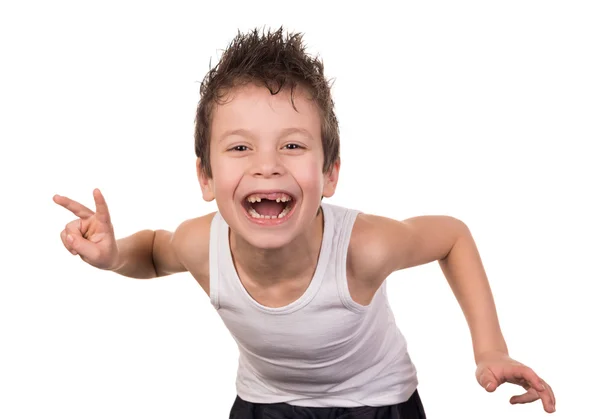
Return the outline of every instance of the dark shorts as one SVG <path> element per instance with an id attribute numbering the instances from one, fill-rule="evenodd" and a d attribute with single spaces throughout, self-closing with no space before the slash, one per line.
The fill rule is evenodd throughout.
<path id="1" fill-rule="evenodd" d="M 315 419 L 424 419 L 426 418 L 423 406 L 421 400 L 416 390 L 407 401 L 399 404 L 389 406 L 375 407 L 366 406 L 349 408 L 344 408 L 336 407 L 332 408 L 312 407 L 302 407 L 289 405 L 284 403 L 268 404 L 251 403 L 243 400 L 237 396 L 230 413 L 229 419 L 294 419 L 298 418 Z"/>

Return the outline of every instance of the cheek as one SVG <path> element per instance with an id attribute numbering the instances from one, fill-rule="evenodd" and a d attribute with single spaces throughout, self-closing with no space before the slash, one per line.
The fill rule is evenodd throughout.
<path id="1" fill-rule="evenodd" d="M 295 179 L 305 192 L 309 192 L 313 191 L 319 194 L 320 197 L 321 190 L 324 184 L 322 170 L 322 164 L 312 159 L 307 161 L 299 162 L 290 168 Z"/>
<path id="2" fill-rule="evenodd" d="M 217 160 L 212 166 L 213 174 L 215 195 L 231 195 L 237 186 L 241 177 L 240 170 L 240 165 L 227 165 Z"/>

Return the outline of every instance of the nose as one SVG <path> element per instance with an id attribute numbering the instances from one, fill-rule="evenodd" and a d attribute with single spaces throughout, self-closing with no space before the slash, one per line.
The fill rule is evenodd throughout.
<path id="1" fill-rule="evenodd" d="M 252 162 L 252 176 L 267 178 L 281 176 L 285 171 L 280 158 L 276 151 L 265 151 L 254 154 Z"/>

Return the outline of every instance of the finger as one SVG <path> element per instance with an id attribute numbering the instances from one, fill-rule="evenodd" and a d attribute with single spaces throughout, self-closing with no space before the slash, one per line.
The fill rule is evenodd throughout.
<path id="1" fill-rule="evenodd" d="M 545 387 L 543 381 L 531 368 L 527 367 L 518 367 L 511 371 L 511 375 L 517 379 L 521 379 L 526 381 L 529 385 L 539 392 L 545 391 Z"/>
<path id="2" fill-rule="evenodd" d="M 546 384 L 548 383 L 544 381 L 544 385 L 546 388 L 545 392 L 546 391 L 549 393 L 551 401 L 552 408 L 555 410 L 556 408 L 556 399 L 553 390 L 550 385 Z"/>
<path id="3" fill-rule="evenodd" d="M 72 212 L 76 216 L 82 218 L 86 218 L 93 215 L 94 213 L 92 210 L 77 202 L 66 197 L 58 195 L 55 195 L 53 198 L 54 202 Z"/>
<path id="4" fill-rule="evenodd" d="M 77 254 L 77 252 L 73 245 L 74 240 L 78 237 L 83 239 L 81 231 L 80 220 L 74 220 L 65 226 L 66 237 L 66 241 L 68 248 L 73 254 Z"/>
<path id="5" fill-rule="evenodd" d="M 78 254 L 74 251 L 71 245 L 71 243 L 67 238 L 67 234 L 66 230 L 62 230 L 60 236 L 63 243 L 63 244 L 68 251 L 74 255 Z"/>
<path id="6" fill-rule="evenodd" d="M 542 379 L 530 368 L 526 367 L 527 368 L 519 368 L 519 371 L 514 374 L 516 376 L 521 375 L 531 387 L 537 391 L 542 401 L 544 408 L 547 412 L 554 412 L 554 406 L 553 393 L 550 391 L 548 391 Z"/>
<path id="7" fill-rule="evenodd" d="M 530 403 L 535 401 L 539 399 L 540 397 L 535 390 L 531 390 L 521 395 L 511 397 L 510 402 L 512 404 L 519 404 Z"/>
<path id="8" fill-rule="evenodd" d="M 100 190 L 96 188 L 93 193 L 94 198 L 96 207 L 96 215 L 100 221 L 109 224 L 110 222 L 110 216 L 107 204 Z"/>
<path id="9" fill-rule="evenodd" d="M 491 392 L 495 391 L 497 387 L 501 384 L 499 381 L 489 369 L 486 369 L 482 371 L 477 379 L 479 383 L 486 391 Z"/>
<path id="10" fill-rule="evenodd" d="M 74 251 L 87 261 L 89 260 L 93 261 L 97 259 L 99 254 L 99 250 L 97 246 L 93 243 L 87 240 L 80 235 L 76 235 L 72 236 L 68 235 L 67 241 L 71 236 L 71 242 L 70 244 L 73 250 Z"/>

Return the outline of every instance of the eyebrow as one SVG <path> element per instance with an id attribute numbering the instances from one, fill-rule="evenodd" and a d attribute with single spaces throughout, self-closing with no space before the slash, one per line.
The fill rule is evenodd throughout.
<path id="1" fill-rule="evenodd" d="M 300 134 L 312 140 L 313 138 L 312 134 L 307 130 L 303 128 L 295 127 L 292 127 L 282 130 L 277 138 L 282 138 L 294 134 Z M 251 131 L 244 129 L 232 129 L 224 132 L 220 137 L 219 142 L 230 136 L 235 135 L 246 137 L 251 139 L 255 137 Z"/>

